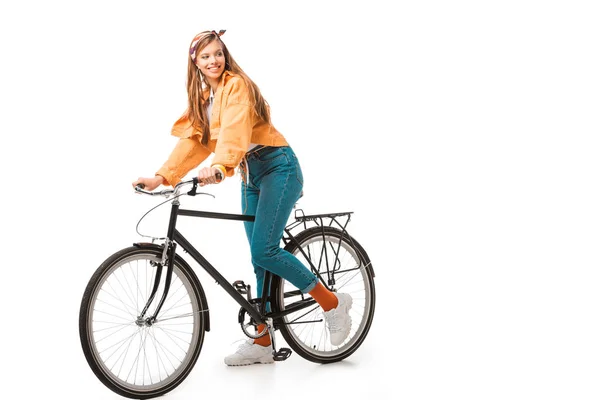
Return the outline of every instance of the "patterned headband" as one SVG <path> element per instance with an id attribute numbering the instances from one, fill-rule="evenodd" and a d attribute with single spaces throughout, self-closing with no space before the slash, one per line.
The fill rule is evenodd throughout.
<path id="1" fill-rule="evenodd" d="M 195 36 L 190 47 L 190 51 L 189 51 L 191 59 L 195 62 L 196 54 L 196 49 L 201 37 L 203 36 L 203 32 Z M 210 32 L 215 35 L 220 41 L 220 37 L 227 31 L 225 30 L 219 30 L 218 34 L 214 29 Z"/>

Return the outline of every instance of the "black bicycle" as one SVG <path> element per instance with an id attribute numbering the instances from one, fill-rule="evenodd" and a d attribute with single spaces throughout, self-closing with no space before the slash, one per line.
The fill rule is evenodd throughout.
<path id="1" fill-rule="evenodd" d="M 199 356 L 206 331 L 210 331 L 210 316 L 207 298 L 198 277 L 190 266 L 177 252 L 178 245 L 186 252 L 241 306 L 238 317 L 242 332 L 251 339 L 271 334 L 274 361 L 281 361 L 289 358 L 292 350 L 305 359 L 317 363 L 329 363 L 341 361 L 356 351 L 367 336 L 374 316 L 375 302 L 374 270 L 367 254 L 361 245 L 351 237 L 346 229 L 352 212 L 312 215 L 307 215 L 296 209 L 294 219 L 285 229 L 283 240 L 285 250 L 295 255 L 331 290 L 349 293 L 353 299 L 351 333 L 340 346 L 331 346 L 321 307 L 310 297 L 279 276 L 267 272 L 262 296 L 252 299 L 250 286 L 241 281 L 228 282 L 176 228 L 177 216 L 185 216 L 247 221 L 254 221 L 253 216 L 180 209 L 179 196 L 205 194 L 197 192 L 199 180 L 194 179 L 177 184 L 173 189 L 151 192 L 136 187 L 137 192 L 171 199 L 171 214 L 166 237 L 134 244 L 113 254 L 100 265 L 91 278 L 84 292 L 80 308 L 79 327 L 82 348 L 90 367 L 104 385 L 124 397 L 143 399 L 160 396 L 176 388 L 190 373 Z M 274 333 L 278 329 L 290 348 L 277 348 Z M 268 328 L 258 333 L 258 324 L 265 324 Z M 188 193 L 181 190 L 187 186 L 192 186 Z"/>

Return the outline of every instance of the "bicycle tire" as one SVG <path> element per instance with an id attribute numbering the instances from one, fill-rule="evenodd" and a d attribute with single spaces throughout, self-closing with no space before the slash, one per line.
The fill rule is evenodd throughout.
<path id="1" fill-rule="evenodd" d="M 328 275 L 325 264 L 335 259 L 335 253 L 340 256 L 338 264 L 333 267 L 338 270 L 332 274 L 335 279 L 333 290 L 352 294 L 353 306 L 351 310 L 352 326 L 349 337 L 339 346 L 333 346 L 328 341 L 328 333 L 324 320 L 321 307 L 316 304 L 283 317 L 279 324 L 279 328 L 287 344 L 300 356 L 309 361 L 322 364 L 338 362 L 348 357 L 358 349 L 365 339 L 370 329 L 374 317 L 376 294 L 375 295 L 374 271 L 369 258 L 362 246 L 346 232 L 332 227 L 313 227 L 299 233 L 294 239 L 285 246 L 285 250 L 293 254 L 309 267 L 306 257 L 311 259 L 318 271 L 312 271 L 323 276 L 324 282 L 328 284 Z M 311 297 L 306 294 L 301 294 L 298 289 L 279 276 L 273 276 L 274 306 L 275 311 L 283 311 L 294 302 Z M 300 250 L 304 249 L 304 255 Z"/>
<path id="2" fill-rule="evenodd" d="M 136 321 L 135 317 L 145 305 L 153 279 L 153 262 L 161 261 L 162 247 L 150 244 L 122 249 L 109 257 L 100 265 L 91 278 L 84 292 L 80 308 L 79 325 L 81 345 L 89 366 L 101 382 L 115 393 L 128 398 L 147 399 L 163 395 L 179 386 L 191 371 L 200 354 L 208 324 L 206 297 L 197 276 L 186 262 L 177 254 L 174 260 L 173 273 L 169 294 L 155 322 L 149 326 Z M 152 316 L 161 293 L 160 288 L 146 315 Z M 164 287 L 165 268 L 163 268 L 160 287 Z M 115 300 L 121 287 L 126 295 Z M 123 368 L 126 361 L 133 363 L 129 370 Z M 152 372 L 155 362 L 157 368 Z"/>

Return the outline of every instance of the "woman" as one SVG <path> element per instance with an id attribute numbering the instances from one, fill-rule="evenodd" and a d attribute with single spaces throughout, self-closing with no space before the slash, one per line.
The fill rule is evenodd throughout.
<path id="1" fill-rule="evenodd" d="M 301 195 L 303 180 L 302 172 L 295 154 L 282 134 L 275 129 L 270 120 L 269 108 L 258 87 L 244 72 L 234 60 L 220 37 L 226 31 L 204 31 L 195 36 L 190 45 L 187 83 L 188 109 L 172 128 L 172 135 L 180 137 L 169 158 L 153 177 L 139 178 L 132 185 L 144 184 L 147 190 L 153 190 L 162 184 L 174 186 L 191 170 L 197 167 L 214 152 L 211 165 L 199 169 L 198 178 L 201 186 L 218 183 L 217 176 L 232 177 L 237 167 L 242 173 L 242 207 L 244 214 L 255 215 L 255 222 L 244 222 L 257 282 L 257 293 L 261 294 L 266 269 L 282 277 L 302 291 L 311 295 L 323 309 L 332 345 L 342 344 L 350 332 L 351 322 L 349 311 L 353 301 L 350 295 L 331 292 L 319 282 L 316 276 L 293 255 L 279 247 L 283 231 L 294 205 Z M 244 365 L 273 362 L 270 335 L 243 343 L 235 353 L 225 358 L 226 365 Z M 260 324 L 258 328 L 261 333 L 266 327 Z"/>

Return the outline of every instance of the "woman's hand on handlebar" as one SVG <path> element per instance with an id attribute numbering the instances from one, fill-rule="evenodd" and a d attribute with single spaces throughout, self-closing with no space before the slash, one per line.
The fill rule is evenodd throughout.
<path id="1" fill-rule="evenodd" d="M 216 167 L 206 167 L 198 170 L 198 178 L 199 186 L 204 186 L 210 184 L 215 184 L 221 182 L 222 178 L 222 173 L 220 169 Z"/>
<path id="2" fill-rule="evenodd" d="M 164 183 L 163 177 L 158 175 L 156 176 L 151 178 L 147 178 L 141 177 L 132 183 L 132 185 L 134 188 L 138 185 L 143 185 L 143 187 L 142 188 L 148 191 L 152 191 L 162 184 Z"/>

